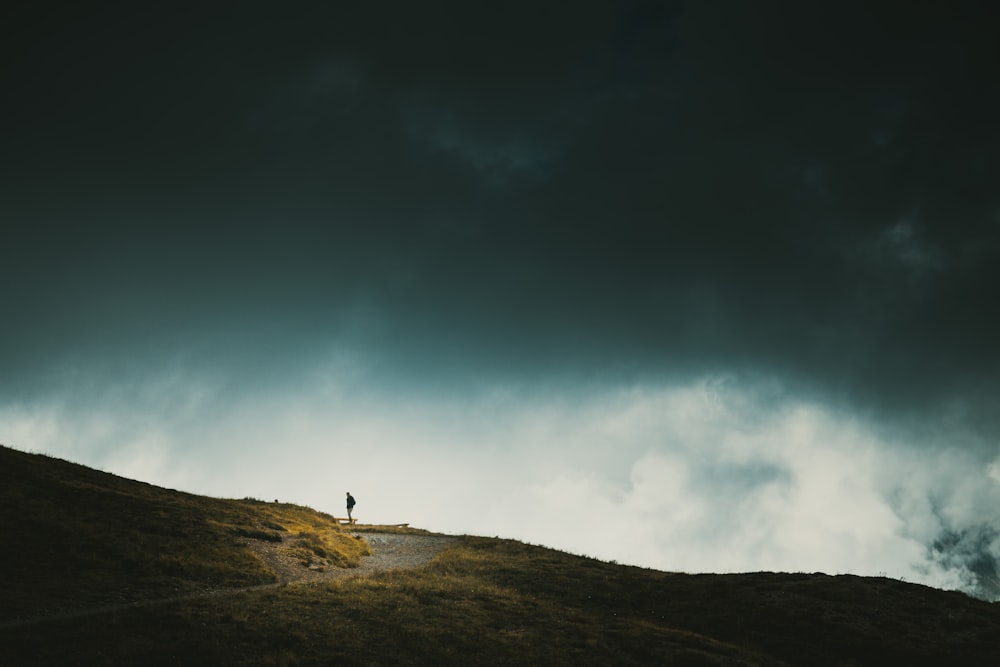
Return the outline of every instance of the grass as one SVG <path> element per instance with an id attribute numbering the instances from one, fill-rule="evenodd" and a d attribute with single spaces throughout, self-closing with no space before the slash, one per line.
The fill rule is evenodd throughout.
<path id="1" fill-rule="evenodd" d="M 256 501 L 214 499 L 155 487 L 62 461 L 0 448 L 0 524 L 3 528 L 4 548 L 0 550 L 0 572 L 17 573 L 20 585 L 7 582 L 0 600 L 0 619 L 40 615 L 96 606 L 125 603 L 204 590 L 263 584 L 276 581 L 275 574 L 237 540 L 240 536 L 279 541 L 282 535 L 309 534 L 330 561 L 339 566 L 356 566 L 368 548 L 339 527 L 328 515 L 297 505 Z"/>
<path id="2" fill-rule="evenodd" d="M 423 568 L 178 601 L 0 630 L 0 664 L 287 665 L 505 665 L 808 665 L 839 667 L 871 665 L 1000 665 L 1000 606 L 966 596 L 884 578 L 798 574 L 691 575 L 661 572 L 607 563 L 515 541 L 465 536 Z M 144 535 L 143 549 L 181 548 L 171 536 L 180 522 L 186 535 L 200 521 L 198 537 L 215 536 L 211 550 L 197 557 L 185 550 L 171 582 L 268 582 L 268 573 L 242 555 L 238 531 L 297 532 L 313 558 L 340 552 L 348 565 L 353 555 L 335 536 L 358 548 L 350 534 L 378 530 L 372 527 L 332 528 L 322 514 L 304 508 L 256 501 L 222 501 L 181 495 L 114 478 L 39 456 L 33 473 L 55 477 L 60 488 L 82 476 L 104 491 L 73 484 L 44 501 L 49 519 L 44 530 L 28 535 L 43 542 L 58 526 L 55 516 L 75 521 L 89 504 L 110 493 L 121 503 L 143 502 L 124 515 L 163 511 L 133 530 Z M 115 575 L 115 561 L 68 560 L 76 570 L 62 580 L 62 600 L 79 595 L 80 583 L 95 577 L 82 568 L 97 567 L 103 584 L 130 585 L 149 579 L 158 583 L 168 554 L 153 551 L 127 574 Z M 3 593 L 30 602 L 32 595 L 20 570 L 11 571 Z M 92 538 L 124 529 L 122 522 L 105 522 Z M 0 449 L 0 466 L 11 457 L 28 457 Z M 60 498 L 74 507 L 68 515 L 57 510 Z M 27 506 L 43 501 L 39 496 L 20 510 L 38 515 Z M 7 615 L 21 613 L 5 602 Z M 212 561 L 225 553 L 228 563 Z"/>

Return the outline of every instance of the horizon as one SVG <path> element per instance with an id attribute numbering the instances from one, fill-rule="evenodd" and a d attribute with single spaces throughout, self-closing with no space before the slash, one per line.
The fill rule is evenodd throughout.
<path id="1" fill-rule="evenodd" d="M 849 3 L 712 4 L 640 0 L 614 4 L 384 5 L 378 10 L 306 2 L 293 11 L 251 2 L 234 9 L 179 4 L 164 12 L 138 6 L 78 7 L 54 17 L 28 6 L 12 11 L 0 74 L 4 85 L 0 268 L 0 442 L 157 485 L 204 495 L 297 502 L 340 517 L 350 488 L 362 521 L 412 524 L 439 532 L 508 537 L 607 560 L 673 571 L 823 571 L 886 576 L 1000 598 L 1000 311 L 989 305 L 1000 282 L 1000 93 L 993 84 L 1000 48 L 990 28 L 997 10 L 974 0 L 896 10 Z"/>

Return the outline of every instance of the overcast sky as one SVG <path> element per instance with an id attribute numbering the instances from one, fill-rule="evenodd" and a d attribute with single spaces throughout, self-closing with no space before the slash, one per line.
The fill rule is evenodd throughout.
<path id="1" fill-rule="evenodd" d="M 989 3 L 733 2 L 651 2 L 349 3 L 127 4 L 44 13 L 22 8 L 4 16 L 0 118 L 0 443 L 51 454 L 159 485 L 213 495 L 289 500 L 340 515 L 345 490 L 354 492 L 362 521 L 405 522 L 439 531 L 508 536 L 620 562 L 684 571 L 792 570 L 881 574 L 1000 597 L 1000 119 L 998 11 Z"/>

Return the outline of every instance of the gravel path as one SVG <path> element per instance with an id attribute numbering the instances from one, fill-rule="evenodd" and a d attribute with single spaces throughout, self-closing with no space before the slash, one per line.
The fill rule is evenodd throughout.
<path id="1" fill-rule="evenodd" d="M 289 538 L 280 543 L 267 542 L 259 540 L 245 539 L 244 543 L 276 573 L 279 579 L 279 585 L 313 582 L 421 566 L 433 559 L 440 551 L 454 542 L 456 538 L 447 536 L 382 533 L 360 533 L 355 536 L 367 540 L 375 555 L 363 557 L 360 566 L 356 568 L 329 568 L 325 570 L 311 570 L 304 567 L 288 551 L 294 543 L 294 538 Z"/>
<path id="2" fill-rule="evenodd" d="M 455 542 L 456 538 L 447 536 L 382 533 L 361 533 L 360 537 L 368 541 L 374 554 L 363 558 L 358 568 L 329 568 L 324 571 L 307 569 L 289 552 L 295 541 L 295 537 L 276 543 L 243 538 L 244 543 L 278 575 L 278 582 L 242 588 L 212 588 L 185 595 L 68 611 L 41 617 L 12 620 L 0 622 L 0 629 L 28 626 L 56 620 L 91 616 L 134 608 L 145 607 L 180 601 L 239 594 L 243 592 L 291 585 L 306 584 L 322 581 L 416 567 L 426 564 L 445 548 Z"/>

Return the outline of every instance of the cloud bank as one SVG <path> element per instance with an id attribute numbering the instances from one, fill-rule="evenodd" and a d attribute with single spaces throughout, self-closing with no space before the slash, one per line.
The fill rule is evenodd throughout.
<path id="1" fill-rule="evenodd" d="M 711 572 L 774 570 L 879 575 L 995 596 L 1000 522 L 981 510 L 1000 501 L 999 458 L 987 466 L 964 445 L 941 436 L 885 429 L 857 417 L 794 398 L 776 384 L 719 376 L 681 385 L 597 386 L 567 390 L 485 385 L 460 397 L 382 393 L 356 369 L 353 380 L 340 363 L 337 372 L 317 372 L 295 391 L 277 394 L 245 388 L 237 401 L 209 382 L 176 377 L 145 386 L 123 387 L 94 406 L 78 398 L 56 404 L 9 407 L 0 413 L 10 444 L 80 460 L 118 474 L 189 491 L 233 497 L 251 496 L 304 503 L 338 515 L 345 489 L 359 497 L 357 513 L 364 521 L 413 524 L 439 531 L 512 537 L 609 560 L 672 571 Z"/>

